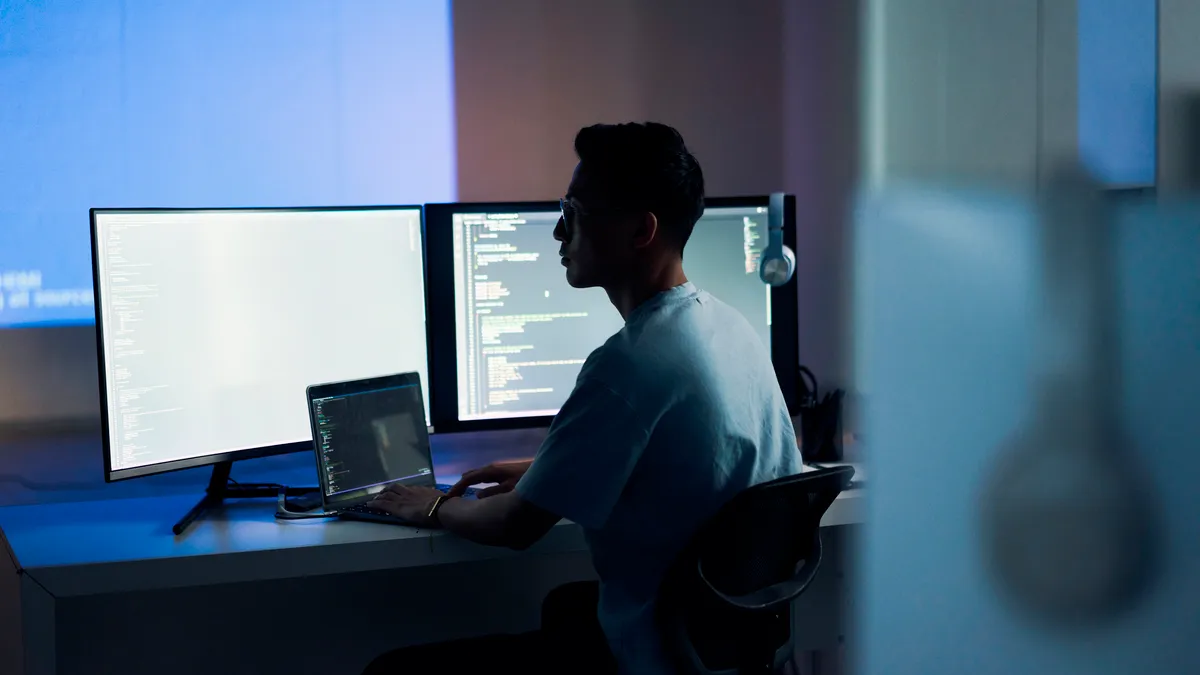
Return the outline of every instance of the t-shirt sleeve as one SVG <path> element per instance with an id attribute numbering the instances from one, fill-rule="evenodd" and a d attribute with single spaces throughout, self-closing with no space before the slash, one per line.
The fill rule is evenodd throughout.
<path id="1" fill-rule="evenodd" d="M 649 434 L 626 399 L 601 382 L 591 379 L 581 379 L 555 418 L 547 436 L 530 467 L 516 487 L 518 494 L 533 504 L 591 530 L 603 527 L 647 445 Z"/>

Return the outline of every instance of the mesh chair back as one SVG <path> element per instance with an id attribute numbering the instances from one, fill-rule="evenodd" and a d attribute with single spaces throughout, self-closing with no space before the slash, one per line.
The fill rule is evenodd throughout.
<path id="1" fill-rule="evenodd" d="M 791 601 L 805 589 L 815 575 L 821 556 L 820 519 L 842 490 L 847 487 L 855 471 L 849 467 L 834 467 L 785 477 L 747 489 L 733 498 L 704 526 L 678 560 L 663 585 L 659 609 L 665 641 L 682 673 L 719 673 L 746 672 L 749 663 L 769 673 L 791 655 Z"/>
<path id="2" fill-rule="evenodd" d="M 797 565 L 820 555 L 819 527 L 822 516 L 854 475 L 851 467 L 833 467 L 782 478 L 752 487 L 735 496 L 701 531 L 696 540 L 697 562 L 706 580 L 716 589 L 727 595 L 742 596 L 788 580 L 796 574 Z"/>

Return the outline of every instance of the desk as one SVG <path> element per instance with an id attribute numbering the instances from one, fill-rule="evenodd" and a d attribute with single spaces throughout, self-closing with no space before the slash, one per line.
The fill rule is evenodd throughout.
<path id="1" fill-rule="evenodd" d="M 85 673 L 89 675 L 299 673 L 358 675 L 369 661 L 389 649 L 481 634 L 530 630 L 538 625 L 541 599 L 553 586 L 594 577 L 580 528 L 569 522 L 560 523 L 539 543 L 523 553 L 475 545 L 445 533 L 369 523 L 313 520 L 275 521 L 273 500 L 233 502 L 200 518 L 182 537 L 172 536 L 170 526 L 194 504 L 207 479 L 203 469 L 108 485 L 86 483 L 101 474 L 99 438 L 87 437 L 74 441 L 50 440 L 7 448 L 7 460 L 31 481 L 70 481 L 78 490 L 50 495 L 63 501 L 0 507 L 0 674 Z M 831 607 L 841 607 L 839 544 L 846 525 L 861 522 L 865 511 L 861 490 L 844 493 L 825 515 L 826 553 L 819 577 L 801 599 L 814 608 L 798 620 L 799 634 L 823 647 L 835 642 L 841 621 Z M 451 480 L 469 464 L 532 455 L 546 431 L 435 435 L 434 452 L 441 480 Z M 246 461 L 234 469 L 243 482 L 280 480 L 297 485 L 316 481 L 311 459 L 297 455 Z"/>
<path id="2" fill-rule="evenodd" d="M 534 628 L 541 596 L 558 584 L 592 577 L 581 529 L 571 522 L 560 523 L 540 542 L 524 553 L 475 545 L 443 532 L 359 522 L 274 520 L 274 504 L 263 501 L 234 502 L 199 521 L 178 539 L 169 532 L 172 522 L 195 501 L 191 495 L 0 508 L 5 563 L 17 570 L 0 583 L 0 604 L 20 626 L 19 643 L 8 645 L 8 659 L 22 658 L 24 670 L 2 666 L 0 672 L 50 673 L 159 672 L 288 672 L 355 673 L 388 648 L 474 634 Z M 825 527 L 861 522 L 863 507 L 859 490 L 843 494 L 825 516 Z M 335 639 L 327 634 L 352 615 L 369 627 Z M 214 656 L 222 642 L 244 668 Z M 431 607 L 427 621 L 413 620 L 425 607 Z M 254 642 L 268 650 L 247 655 Z"/>

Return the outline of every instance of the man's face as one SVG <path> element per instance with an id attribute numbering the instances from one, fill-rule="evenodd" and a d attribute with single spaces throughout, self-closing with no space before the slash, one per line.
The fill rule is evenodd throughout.
<path id="1" fill-rule="evenodd" d="M 624 278 L 633 260 L 636 248 L 634 238 L 638 217 L 614 211 L 601 197 L 601 193 L 581 168 L 577 166 L 563 203 L 563 214 L 554 230 L 554 238 L 560 242 L 560 252 L 568 283 L 575 288 L 608 287 Z"/>

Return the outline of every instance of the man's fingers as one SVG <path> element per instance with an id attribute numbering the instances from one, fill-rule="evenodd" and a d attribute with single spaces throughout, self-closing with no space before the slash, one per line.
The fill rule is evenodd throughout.
<path id="1" fill-rule="evenodd" d="M 378 503 L 390 503 L 397 502 L 401 499 L 401 495 L 396 492 L 388 490 L 378 493 L 371 502 Z"/>
<path id="2" fill-rule="evenodd" d="M 393 515 L 400 515 L 401 507 L 400 502 L 388 501 L 372 501 L 370 506 Z"/>
<path id="3" fill-rule="evenodd" d="M 467 485 L 474 485 L 483 482 L 490 482 L 489 478 L 496 473 L 496 469 L 490 465 L 484 467 L 471 470 L 463 474 L 461 482 L 471 481 Z"/>
<path id="4" fill-rule="evenodd" d="M 482 483 L 492 482 L 496 479 L 491 478 L 496 472 L 495 468 L 489 465 L 481 468 L 470 470 L 464 473 L 461 478 L 446 494 L 451 497 L 461 497 L 469 487 Z"/>
<path id="5" fill-rule="evenodd" d="M 391 495 L 408 496 L 414 494 L 415 492 L 426 488 L 395 483 L 388 486 L 383 490 L 376 494 L 381 495 L 389 494 Z"/>
<path id="6" fill-rule="evenodd" d="M 366 504 L 369 506 L 384 511 L 393 515 L 398 515 L 398 511 L 401 505 L 399 497 L 393 493 L 382 492 Z"/>
<path id="7" fill-rule="evenodd" d="M 477 498 L 481 499 L 511 491 L 514 487 L 510 484 L 498 484 L 479 490 L 476 494 Z"/>
<path id="8" fill-rule="evenodd" d="M 465 474 L 464 477 L 451 487 L 446 493 L 448 497 L 459 497 L 463 495 L 468 487 L 474 484 L 470 481 Z"/>

